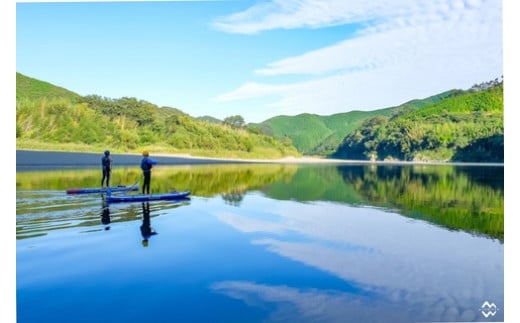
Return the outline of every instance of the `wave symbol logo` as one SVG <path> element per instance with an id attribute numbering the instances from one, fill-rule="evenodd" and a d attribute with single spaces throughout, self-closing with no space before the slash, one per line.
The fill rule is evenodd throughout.
<path id="1" fill-rule="evenodd" d="M 498 309 L 495 303 L 490 303 L 487 301 L 485 301 L 482 305 L 480 309 L 482 314 L 485 318 L 496 315 Z"/>

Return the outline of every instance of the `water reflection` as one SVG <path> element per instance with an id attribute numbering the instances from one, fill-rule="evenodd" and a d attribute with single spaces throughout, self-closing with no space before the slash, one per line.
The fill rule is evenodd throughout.
<path id="1" fill-rule="evenodd" d="M 304 289 L 281 285 L 260 284 L 255 282 L 245 281 L 226 281 L 212 284 L 211 289 L 255 307 L 266 307 L 266 304 L 272 304 L 277 309 L 271 312 L 266 322 L 340 322 L 345 323 L 352 322 L 356 323 L 363 322 L 380 323 L 397 322 L 402 323 L 417 322 L 410 317 L 412 309 L 398 302 L 391 304 L 367 297 L 353 295 L 345 292 L 330 290 L 322 290 L 311 288 Z M 476 316 L 467 315 L 468 318 Z"/>
<path id="2" fill-rule="evenodd" d="M 451 230 L 460 230 L 497 239 L 503 242 L 504 230 L 504 211 L 503 166 L 406 165 L 307 165 L 303 166 L 289 165 L 220 165 L 216 166 L 200 166 L 187 168 L 177 167 L 166 167 L 158 169 L 154 175 L 153 191 L 164 192 L 169 191 L 172 182 L 180 190 L 191 190 L 192 196 L 203 197 L 221 196 L 228 205 L 241 206 L 245 195 L 252 191 L 261 191 L 272 199 L 306 202 L 317 201 L 327 201 L 360 206 L 367 205 L 397 210 L 401 215 L 427 221 Z M 98 181 L 98 170 L 81 170 L 77 171 L 26 172 L 17 174 L 17 190 L 38 188 L 53 189 L 61 191 L 69 187 L 89 187 Z M 141 173 L 133 169 L 115 170 L 122 183 L 134 183 Z M 17 199 L 17 214 L 23 213 L 24 209 L 21 200 Z"/>
<path id="3" fill-rule="evenodd" d="M 193 205 L 178 212 L 174 209 L 188 201 L 112 204 L 109 210 L 99 203 L 99 196 L 66 196 L 62 187 L 89 186 L 90 176 L 97 182 L 97 171 L 91 173 L 36 173 L 31 177 L 17 176 L 17 195 L 17 280 L 23 315 L 33 315 L 41 321 L 51 321 L 56 312 L 41 304 L 40 300 L 52 294 L 55 308 L 68 309 L 67 317 L 76 317 L 85 310 L 91 310 L 84 319 L 99 321 L 99 306 L 110 300 L 111 307 L 105 322 L 127 321 L 159 321 L 166 318 L 177 321 L 203 317 L 194 321 L 301 322 L 389 322 L 476 321 L 485 319 L 479 310 L 486 300 L 496 304 L 500 311 L 487 321 L 503 319 L 504 296 L 503 193 L 501 170 L 483 167 L 467 170 L 449 166 L 293 166 L 244 166 L 200 168 L 163 168 L 154 175 L 159 188 L 184 187 L 193 191 Z M 152 218 L 161 234 L 153 238 Z M 103 224 L 112 227 L 107 235 L 99 226 Z M 139 313 L 127 311 L 136 306 L 144 309 Z M 152 248 L 143 248 L 140 243 L 146 240 Z M 80 306 L 93 301 L 100 302 L 88 307 Z M 107 290 L 120 291 L 112 296 Z M 102 294 L 110 298 L 91 297 Z M 114 280 L 113 272 L 121 272 Z M 142 277 L 143 270 L 151 274 Z"/>
<path id="4" fill-rule="evenodd" d="M 398 211 L 401 215 L 427 221 L 451 230 L 460 230 L 497 239 L 503 242 L 504 232 L 504 208 L 503 167 L 486 166 L 478 167 L 458 167 L 447 165 L 417 165 L 413 166 L 391 165 L 381 166 L 369 165 L 341 165 L 333 167 L 318 167 L 312 166 L 300 167 L 289 181 L 278 181 L 265 187 L 262 191 L 273 198 L 281 200 L 294 200 L 302 202 L 323 201 L 337 202 L 357 206 L 375 206 Z"/>
<path id="5" fill-rule="evenodd" d="M 259 214 L 258 209 L 263 201 L 259 196 L 247 195 L 248 202 L 239 213 L 222 212 L 217 215 L 222 222 L 250 236 L 250 242 L 284 258 L 292 260 L 342 279 L 351 286 L 358 286 L 353 290 L 328 290 L 316 289 L 306 284 L 304 288 L 266 284 L 248 281 L 223 281 L 215 283 L 212 288 L 217 291 L 250 304 L 257 303 L 259 307 L 265 307 L 267 303 L 275 304 L 277 308 L 273 313 L 272 321 L 282 321 L 292 315 L 299 322 L 325 321 L 330 322 L 399 322 L 434 321 L 471 321 L 482 318 L 478 310 L 482 302 L 489 299 L 503 307 L 503 247 L 499 242 L 460 232 L 447 230 L 419 220 L 411 220 L 386 210 L 366 207 L 353 207 L 325 202 L 300 204 L 289 202 L 263 205 L 264 211 Z M 504 313 L 499 313 L 494 319 L 501 319 Z"/>
<path id="6" fill-rule="evenodd" d="M 150 206 L 149 202 L 143 202 L 142 205 L 143 218 L 142 219 L 142 224 L 140 227 L 142 238 L 142 243 L 143 247 L 147 247 L 148 246 L 150 237 L 157 234 L 157 232 L 151 227 L 150 212 Z"/>
<path id="7" fill-rule="evenodd" d="M 222 194 L 222 198 L 227 204 L 235 206 L 240 206 L 244 198 L 244 197 L 248 190 L 244 190 L 236 189 L 228 193 L 224 193 Z"/>
<path id="8" fill-rule="evenodd" d="M 212 290 L 241 301 L 253 307 L 265 308 L 268 304 L 276 307 L 269 315 L 265 322 L 327 322 L 356 323 L 363 322 L 380 323 L 397 322 L 401 323 L 424 322 L 467 322 L 478 321 L 484 318 L 479 311 L 478 307 L 461 310 L 454 300 L 448 301 L 432 294 L 428 295 L 414 294 L 402 294 L 398 292 L 390 299 L 371 297 L 333 290 L 323 290 L 311 288 L 298 288 L 282 285 L 261 284 L 249 281 L 225 281 L 211 285 Z M 501 320 L 501 318 L 490 318 L 489 320 L 496 319 Z"/>
<path id="9" fill-rule="evenodd" d="M 105 226 L 105 230 L 109 230 L 110 228 L 110 224 L 111 220 L 110 215 L 109 203 L 105 200 L 107 199 L 102 198 L 102 204 L 101 219 L 101 223 Z"/>

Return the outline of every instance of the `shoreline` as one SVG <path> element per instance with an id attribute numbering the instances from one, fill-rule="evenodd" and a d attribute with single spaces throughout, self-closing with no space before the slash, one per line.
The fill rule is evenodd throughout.
<path id="1" fill-rule="evenodd" d="M 357 160 L 333 159 L 314 157 L 288 157 L 277 159 L 251 159 L 216 157 L 208 157 L 192 156 L 188 154 L 169 154 L 160 153 L 156 154 L 152 154 L 151 158 L 156 160 L 160 165 L 189 165 L 212 164 L 242 164 L 246 163 L 251 164 L 310 164 L 373 165 L 408 165 L 425 166 L 429 165 L 478 166 L 504 166 L 504 163 L 447 162 L 392 161 L 377 161 Z M 49 167 L 53 168 L 62 167 L 98 167 L 102 153 L 82 152 L 71 152 L 55 151 L 16 149 L 16 166 L 22 168 L 44 168 Z M 136 153 L 113 153 L 111 155 L 116 165 L 138 165 L 143 155 Z"/>
<path id="2" fill-rule="evenodd" d="M 390 165 L 394 164 L 399 165 L 464 165 L 468 166 L 472 165 L 479 166 L 504 166 L 504 163 L 488 163 L 466 162 L 451 162 L 429 161 L 379 161 L 357 160 L 337 159 L 313 157 L 286 157 L 278 159 L 251 159 L 229 158 L 207 157 L 193 156 L 186 154 L 157 154 L 154 156 L 172 158 L 184 158 L 201 160 L 212 161 L 246 162 L 251 163 L 272 163 L 295 164 L 356 164 L 379 165 Z"/>

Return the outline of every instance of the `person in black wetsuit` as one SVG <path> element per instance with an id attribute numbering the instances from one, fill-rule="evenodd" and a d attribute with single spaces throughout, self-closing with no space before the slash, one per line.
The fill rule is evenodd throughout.
<path id="1" fill-rule="evenodd" d="M 111 151 L 107 150 L 104 153 L 104 155 L 101 160 L 102 170 L 102 174 L 101 187 L 103 187 L 106 180 L 106 187 L 108 188 L 110 185 L 110 178 L 112 167 L 112 160 L 110 157 L 110 152 Z"/>
<path id="2" fill-rule="evenodd" d="M 143 174 L 144 180 L 142 188 L 142 194 L 150 194 L 151 174 L 151 170 L 153 166 L 154 165 L 158 163 L 150 158 L 149 157 L 149 152 L 145 150 L 143 153 L 143 158 L 141 161 L 141 168 L 143 172 Z"/>

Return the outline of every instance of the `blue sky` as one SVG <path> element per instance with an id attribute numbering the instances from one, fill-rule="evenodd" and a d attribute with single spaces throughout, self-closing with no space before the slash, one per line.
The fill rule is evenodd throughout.
<path id="1" fill-rule="evenodd" d="M 294 115 L 305 112 L 326 115 L 353 110 L 371 110 L 400 104 L 411 99 L 426 97 L 452 88 L 463 88 L 504 75 L 505 93 L 505 131 L 506 163 L 515 162 L 511 152 L 515 150 L 519 88 L 517 30 L 518 12 L 515 0 L 409 0 L 365 1 L 329 0 L 325 2 L 307 0 L 253 1 L 244 0 L 184 2 L 124 3 L 109 2 L 49 3 L 35 1 L 0 1 L 0 21 L 2 25 L 2 107 L 11 116 L 1 119 L 4 133 L 15 134 L 15 71 L 64 87 L 81 95 L 96 94 L 110 98 L 133 97 L 159 105 L 176 107 L 193 116 L 211 115 L 219 118 L 239 114 L 248 122 L 259 122 L 279 114 Z M 15 317 L 15 266 L 10 266 L 12 276 L 3 275 L 2 285 L 7 301 L 0 305 L 4 316 Z M 514 232 L 517 207 L 511 193 L 505 200 L 507 229 L 506 244 L 516 245 Z M 517 167 L 507 167 L 505 190 L 512 193 L 520 177 Z M 11 235 L 4 235 L 4 249 L 9 250 L 15 264 L 15 231 L 10 229 Z M 519 272 L 506 249 L 506 282 L 511 282 L 509 273 Z M 10 185 L 3 185 L 5 199 L 15 201 L 15 192 Z M 4 169 L 13 169 L 16 161 L 4 157 Z M 506 308 L 515 308 L 514 297 L 506 297 Z M 519 315 L 509 310 L 505 314 L 508 322 Z M 16 141 L 12 140 L 6 151 L 16 151 Z M 502 4 L 504 8 L 504 43 L 502 43 Z"/>
<path id="2" fill-rule="evenodd" d="M 260 122 L 277 115 L 296 115 L 304 112 L 326 115 L 354 110 L 372 110 L 398 105 L 412 99 L 422 98 L 455 88 L 466 89 L 475 84 L 503 76 L 502 2 L 495 0 L 427 0 L 357 1 L 273 0 L 267 1 L 232 0 L 228 1 L 90 2 L 56 3 L 16 2 L 16 72 L 64 87 L 81 95 L 95 94 L 110 98 L 133 97 L 162 106 L 175 107 L 195 117 L 209 115 L 222 119 L 232 115 L 242 115 L 246 122 Z"/>

